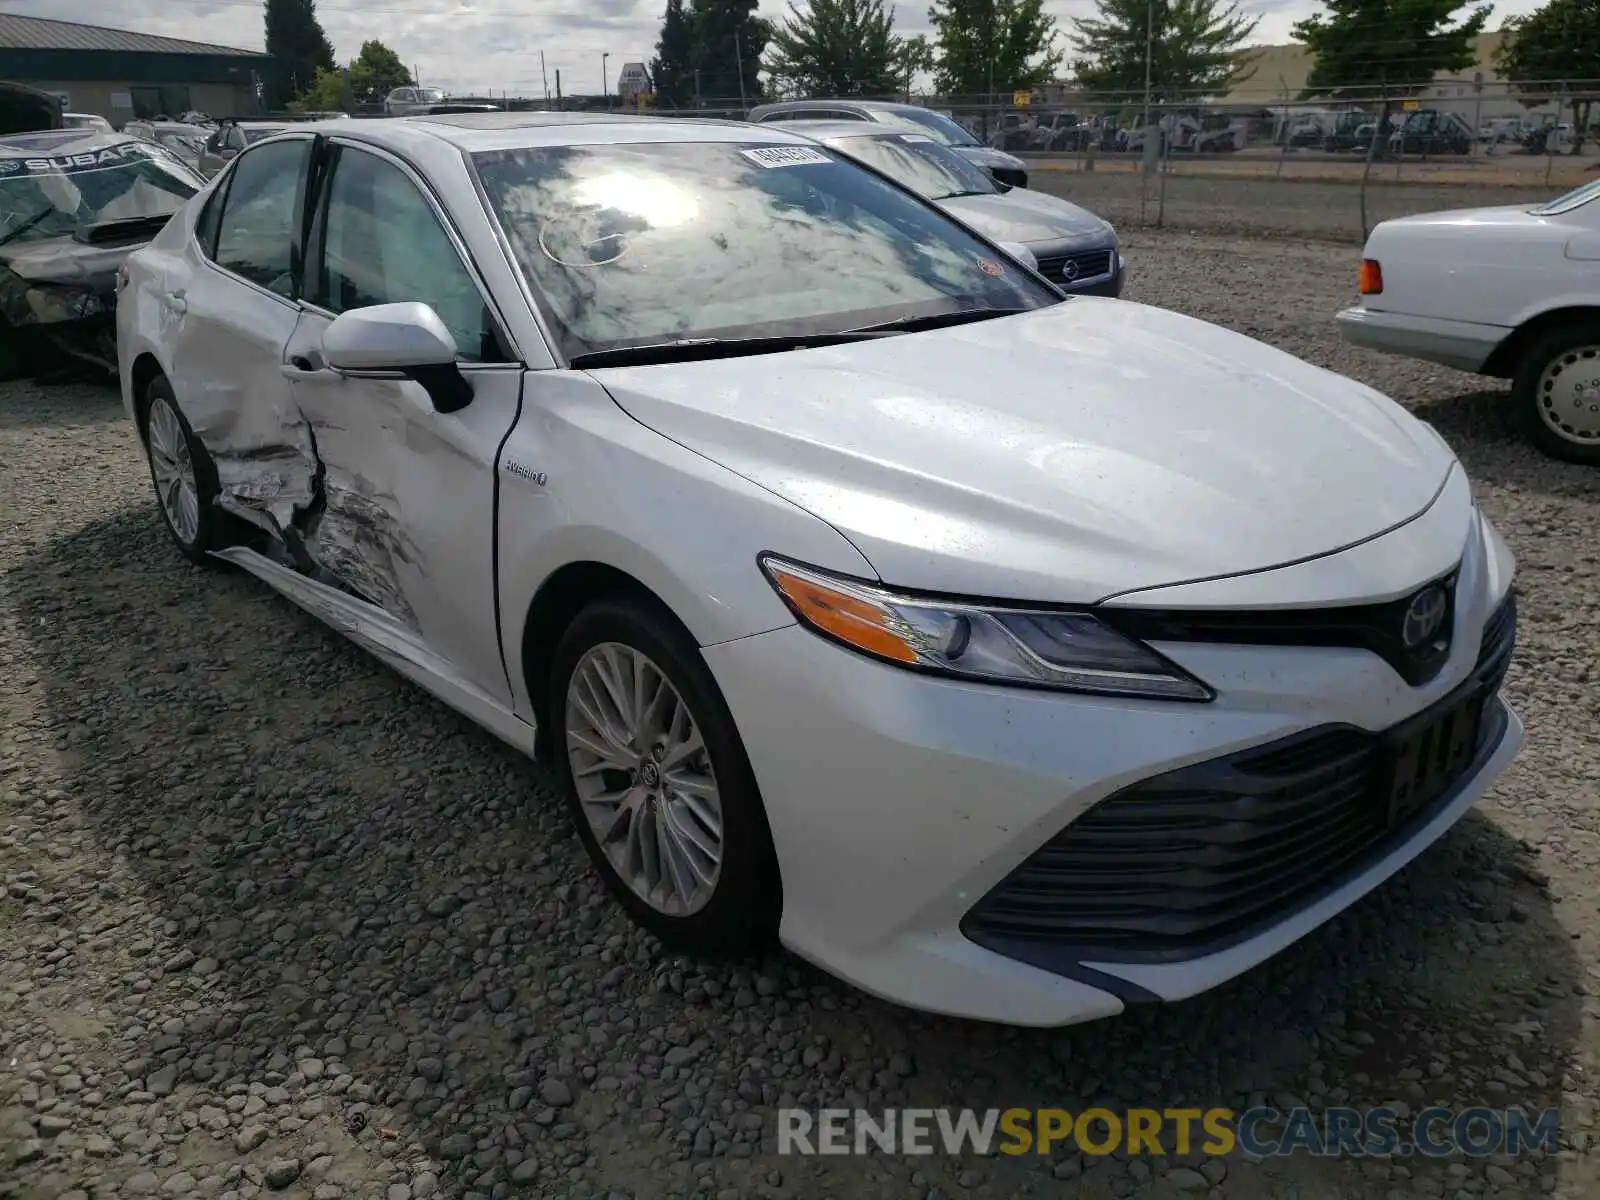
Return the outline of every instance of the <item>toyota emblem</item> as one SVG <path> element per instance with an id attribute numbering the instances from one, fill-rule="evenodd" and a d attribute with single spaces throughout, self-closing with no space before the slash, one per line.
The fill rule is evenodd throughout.
<path id="1" fill-rule="evenodd" d="M 1417 650 L 1431 642 L 1439 633 L 1444 623 L 1448 604 L 1448 594 L 1443 586 L 1436 584 L 1422 590 L 1413 597 L 1404 615 L 1401 634 L 1403 644 L 1409 650 Z"/>

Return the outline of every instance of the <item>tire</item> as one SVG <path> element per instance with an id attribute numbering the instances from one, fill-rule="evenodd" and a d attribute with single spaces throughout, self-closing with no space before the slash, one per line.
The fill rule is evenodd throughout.
<path id="1" fill-rule="evenodd" d="M 213 568 L 223 563 L 210 554 L 242 539 L 238 521 L 214 505 L 220 488 L 214 462 L 185 419 L 168 379 L 159 375 L 149 383 L 139 401 L 138 416 L 158 508 L 167 531 L 183 556 L 194 564 Z M 194 501 L 192 530 L 169 512 L 163 493 L 163 467 L 169 457 L 180 458 L 187 454 L 187 464 L 192 470 Z M 161 453 L 171 429 L 166 420 L 166 413 L 173 417 L 180 444 L 167 448 L 179 452 L 171 456 Z"/>
<path id="2" fill-rule="evenodd" d="M 1600 465 L 1600 319 L 1561 325 L 1539 336 L 1524 354 L 1514 377 L 1513 396 L 1529 439 L 1550 457 L 1586 465 Z M 1574 393 L 1574 372 L 1583 390 Z"/>
<path id="3" fill-rule="evenodd" d="M 581 840 L 608 888 L 634 921 L 674 949 L 705 957 L 754 954 L 774 943 L 782 901 L 778 865 L 757 784 L 733 719 L 693 640 L 658 606 L 624 592 L 600 599 L 581 611 L 561 636 L 552 659 L 548 707 L 555 768 Z M 658 777 L 642 754 L 635 774 L 599 766 L 584 744 L 595 744 L 594 726 L 577 703 L 591 695 L 597 663 L 639 663 L 640 658 L 674 690 L 699 732 L 705 749 L 676 770 L 657 752 Z M 692 903 L 665 884 L 652 889 L 630 834 L 637 829 L 648 846 L 650 829 L 690 829 L 703 843 L 714 840 L 685 804 L 688 793 L 673 788 L 673 780 L 704 788 L 707 766 L 720 812 L 720 860 L 711 883 L 682 874 L 698 887 Z M 649 795 L 658 778 L 658 789 L 627 820 L 616 820 L 611 800 L 585 802 L 585 794 Z M 597 836 L 596 822 L 611 823 L 613 853 L 641 864 L 625 877 Z M 622 752 L 609 740 L 604 747 L 625 760 L 643 738 Z M 659 699 L 644 706 L 665 713 L 671 702 Z M 651 695 L 651 672 L 645 669 L 646 695 Z"/>
<path id="4" fill-rule="evenodd" d="M 0 382 L 7 382 L 20 379 L 28 375 L 28 364 L 22 346 L 21 340 L 13 327 L 0 320 Z"/>

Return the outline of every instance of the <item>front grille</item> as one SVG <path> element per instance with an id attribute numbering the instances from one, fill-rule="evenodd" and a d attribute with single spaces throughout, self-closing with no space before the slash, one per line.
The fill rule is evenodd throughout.
<path id="1" fill-rule="evenodd" d="M 1038 259 L 1039 273 L 1052 282 L 1064 286 L 1069 286 L 1109 274 L 1112 269 L 1112 250 L 1100 250 L 1074 254 L 1042 257 Z"/>
<path id="2" fill-rule="evenodd" d="M 1209 954 L 1252 935 L 1339 884 L 1431 816 L 1506 725 L 1504 709 L 1490 699 L 1467 754 L 1430 778 L 1429 789 L 1408 811 L 1391 808 L 1392 738 L 1344 726 L 1325 727 L 1146 780 L 1101 801 L 1034 854 L 975 906 L 962 924 L 967 937 L 1008 956 L 1053 970 L 1076 961 L 1173 961 Z M 1444 743 L 1478 707 L 1459 708 L 1464 698 L 1495 695 L 1505 674 L 1515 641 L 1516 603 L 1509 595 L 1486 623 L 1474 676 L 1467 684 L 1400 728 L 1424 727 L 1422 756 L 1444 755 Z"/>
<path id="3" fill-rule="evenodd" d="M 1434 679 L 1450 656 L 1458 574 L 1454 573 L 1433 582 L 1444 585 L 1447 596 L 1440 636 L 1412 649 L 1403 640 L 1406 613 L 1417 593 L 1384 603 L 1311 609 L 1221 611 L 1181 610 L 1175 611 L 1109 607 L 1097 609 L 1097 615 L 1130 637 L 1147 642 L 1193 642 L 1258 645 L 1340 647 L 1365 649 L 1379 656 L 1413 687 Z"/>

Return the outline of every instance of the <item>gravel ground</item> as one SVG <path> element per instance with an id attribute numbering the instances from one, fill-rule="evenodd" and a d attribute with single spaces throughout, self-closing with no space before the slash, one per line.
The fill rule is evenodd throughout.
<path id="1" fill-rule="evenodd" d="M 1165 231 L 1230 235 L 1290 237 L 1359 244 L 1364 240 L 1359 183 L 1297 179 L 1249 178 L 1185 175 L 1181 166 L 1167 177 L 1164 211 L 1159 201 L 1161 179 L 1130 171 L 1033 169 L 1029 186 L 1080 203 L 1125 230 L 1160 226 Z M 1367 196 L 1367 226 L 1395 217 L 1436 210 L 1499 205 L 1538 205 L 1569 189 L 1564 185 L 1516 187 L 1407 182 L 1398 185 L 1385 178 L 1384 168 L 1377 168 Z M 1141 187 L 1146 198 L 1141 215 Z"/>
<path id="2" fill-rule="evenodd" d="M 1600 1195 L 1594 1155 L 1600 1067 L 1600 767 L 1596 760 L 1599 474 L 1541 459 L 1514 436 L 1495 387 L 1444 370 L 1344 349 L 1329 322 L 1353 284 L 1348 247 L 1154 234 L 1132 236 L 1133 295 L 1221 322 L 1383 387 L 1433 420 L 1469 462 L 1481 498 L 1521 558 L 1524 631 L 1507 689 L 1530 727 L 1530 746 L 1499 788 L 1446 839 L 1378 893 L 1250 975 L 1197 1000 L 1059 1032 L 1015 1031 L 909 1014 L 861 996 L 788 957 L 717 966 L 674 958 L 626 923 L 598 886 L 544 774 L 239 573 L 189 569 L 164 540 L 133 437 L 110 390 L 91 385 L 8 385 L 0 398 L 0 1195 L 19 1200 L 196 1196 L 413 1199 L 461 1196 L 998 1198 L 1055 1195 L 1321 1200 Z M 1298 1102 L 1561 1108 L 1561 1152 L 1540 1159 L 1438 1162 L 1029 1158 L 781 1158 L 773 1153 L 776 1105 L 1205 1105 Z"/>

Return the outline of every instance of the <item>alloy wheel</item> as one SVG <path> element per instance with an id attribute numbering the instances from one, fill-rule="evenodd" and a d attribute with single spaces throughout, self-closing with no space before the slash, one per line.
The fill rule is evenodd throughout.
<path id="1" fill-rule="evenodd" d="M 1583 345 L 1563 350 L 1546 366 L 1539 379 L 1535 395 L 1540 418 L 1551 431 L 1564 440 L 1586 446 L 1600 446 L 1600 345 Z"/>
<path id="2" fill-rule="evenodd" d="M 692 915 L 709 903 L 720 876 L 723 854 L 723 814 L 716 776 L 700 729 L 679 691 L 655 662 L 634 647 L 609 641 L 590 647 L 576 663 L 566 688 L 566 751 L 573 782 L 585 817 L 608 862 L 632 892 L 657 912 L 677 918 Z"/>
<path id="3" fill-rule="evenodd" d="M 199 533 L 200 519 L 197 481 L 189 445 L 178 416 L 165 396 L 157 396 L 151 402 L 147 423 L 148 452 L 158 497 L 167 520 L 178 539 L 186 546 L 194 545 Z"/>

